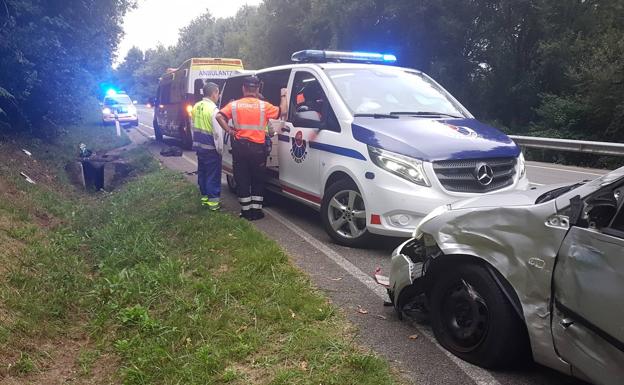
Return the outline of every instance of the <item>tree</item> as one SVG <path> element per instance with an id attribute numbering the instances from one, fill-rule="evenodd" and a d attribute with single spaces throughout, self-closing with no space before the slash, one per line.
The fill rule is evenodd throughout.
<path id="1" fill-rule="evenodd" d="M 46 0 L 2 0 L 0 24 L 0 82 L 0 118 L 3 129 L 23 129 L 29 127 L 38 132 L 51 133 L 48 128 L 77 119 L 81 106 L 96 95 L 98 79 L 109 73 L 112 55 L 122 33 L 120 23 L 125 12 L 135 5 L 135 0 Z"/>

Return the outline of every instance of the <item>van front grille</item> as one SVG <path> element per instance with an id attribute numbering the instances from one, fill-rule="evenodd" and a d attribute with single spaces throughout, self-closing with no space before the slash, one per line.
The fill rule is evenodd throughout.
<path id="1" fill-rule="evenodd" d="M 516 171 L 516 158 L 494 158 L 492 159 L 476 159 L 439 161 L 433 162 L 433 166 L 436 176 L 443 187 L 448 191 L 466 193 L 482 193 L 494 191 L 504 188 L 513 184 Z"/>

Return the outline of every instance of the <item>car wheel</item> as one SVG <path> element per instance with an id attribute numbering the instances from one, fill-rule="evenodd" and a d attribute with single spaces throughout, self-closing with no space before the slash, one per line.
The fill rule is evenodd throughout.
<path id="1" fill-rule="evenodd" d="M 156 120 L 154 120 L 153 123 L 153 127 L 156 141 L 162 142 L 163 140 L 163 135 L 162 131 L 159 126 Z"/>
<path id="2" fill-rule="evenodd" d="M 357 187 L 353 181 L 349 180 L 340 180 L 333 184 L 326 190 L 321 205 L 321 217 L 326 231 L 334 241 L 345 246 L 356 247 L 364 246 L 370 240 L 371 235 L 367 229 L 367 215 L 364 201 Z"/>
<path id="3" fill-rule="evenodd" d="M 236 194 L 237 192 L 237 185 L 235 179 L 232 175 L 226 174 L 226 179 L 228 187 L 228 190 L 232 193 Z"/>
<path id="4" fill-rule="evenodd" d="M 138 127 L 139 125 L 139 121 L 137 120 L 135 121 L 134 121 L 132 125 L 135 127 Z"/>
<path id="5" fill-rule="evenodd" d="M 435 277 L 429 296 L 429 301 L 432 327 L 435 337 L 442 346 L 461 359 L 486 368 L 499 368 L 509 366 L 522 360 L 528 338 L 524 325 L 502 291 L 485 268 L 475 264 L 461 264 L 450 270 L 446 270 Z"/>

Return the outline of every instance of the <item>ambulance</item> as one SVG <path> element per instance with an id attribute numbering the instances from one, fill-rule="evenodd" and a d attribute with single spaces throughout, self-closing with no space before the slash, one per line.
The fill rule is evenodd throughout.
<path id="1" fill-rule="evenodd" d="M 270 120 L 271 131 L 276 133 L 271 139 L 272 144 L 267 160 L 267 188 L 319 210 L 324 227 L 333 240 L 343 245 L 360 247 L 367 244 L 373 234 L 388 236 L 409 237 L 421 219 L 438 206 L 478 195 L 528 188 L 524 158 L 519 147 L 501 131 L 479 121 L 450 94 L 430 77 L 417 70 L 395 66 L 396 57 L 391 54 L 306 50 L 292 54 L 292 64 L 254 71 L 261 81 L 260 93 L 265 100 L 278 106 L 281 88 L 288 88 L 289 107 L 286 120 Z M 221 106 L 241 97 L 243 76 L 230 77 L 223 88 Z M 226 150 L 223 159 L 223 167 L 230 188 L 235 189 L 231 152 Z M 231 147 L 231 138 L 226 137 L 226 149 Z"/>
<path id="2" fill-rule="evenodd" d="M 243 65 L 241 59 L 217 58 L 192 58 L 187 60 L 178 68 L 170 68 L 161 76 L 154 105 L 154 113 L 153 124 L 156 140 L 162 141 L 164 135 L 181 139 L 184 149 L 192 149 L 192 138 L 190 118 L 190 112 L 194 104 L 202 98 L 202 86 L 208 81 L 213 82 L 222 87 L 227 77 L 243 72 Z"/>

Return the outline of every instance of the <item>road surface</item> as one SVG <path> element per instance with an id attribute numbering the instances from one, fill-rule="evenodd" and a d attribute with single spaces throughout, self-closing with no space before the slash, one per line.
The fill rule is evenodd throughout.
<path id="1" fill-rule="evenodd" d="M 391 252 L 402 241 L 395 239 L 382 239 L 376 247 L 369 249 L 353 249 L 334 244 L 323 229 L 317 212 L 303 205 L 285 198 L 279 198 L 266 210 L 267 218 L 253 222 L 258 229 L 279 243 L 292 257 L 294 263 L 308 274 L 315 285 L 323 290 L 332 301 L 359 330 L 358 342 L 388 359 L 396 369 L 414 384 L 423 385 L 433 384 L 440 385 L 472 384 L 489 385 L 562 385 L 583 383 L 539 365 L 529 363 L 512 370 L 502 371 L 488 371 L 464 362 L 453 356 L 438 345 L 425 321 L 399 321 L 392 308 L 383 306 L 384 290 L 375 285 L 369 274 L 381 265 L 388 272 Z M 129 136 L 136 143 L 144 145 L 170 169 L 186 173 L 188 179 L 195 182 L 196 176 L 189 174 L 196 170 L 196 158 L 193 152 L 185 151 L 182 157 L 162 157 L 158 154 L 163 145 L 154 141 L 152 123 L 153 109 L 138 107 L 140 123 L 139 128 L 129 130 Z M 531 183 L 538 185 L 594 179 L 607 171 L 532 162 L 527 162 L 527 173 Z M 224 210 L 237 214 L 239 209 L 235 196 L 228 192 L 225 183 L 222 190 Z M 165 138 L 165 145 L 179 145 L 176 140 Z M 365 309 L 368 314 L 363 314 L 358 309 Z M 418 334 L 416 340 L 409 337 Z"/>

